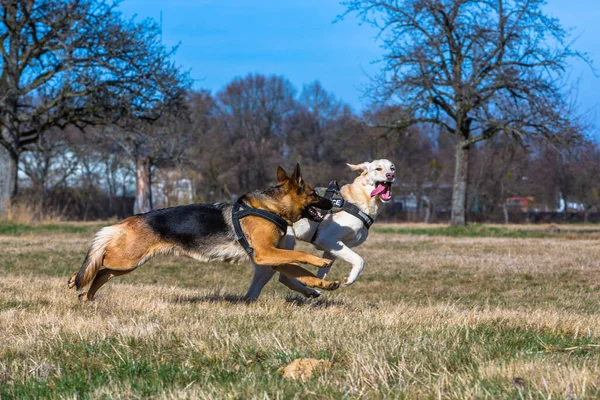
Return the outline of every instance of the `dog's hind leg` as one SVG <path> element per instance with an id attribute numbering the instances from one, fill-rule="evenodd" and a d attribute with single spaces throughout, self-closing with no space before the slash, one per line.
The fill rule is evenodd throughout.
<path id="1" fill-rule="evenodd" d="M 107 268 L 100 270 L 96 275 L 89 289 L 86 293 L 82 293 L 79 297 L 81 301 L 87 301 L 92 300 L 96 292 L 107 282 L 116 276 L 123 275 L 133 271 L 136 267 L 126 270 L 115 270 Z"/>
<path id="2" fill-rule="evenodd" d="M 83 301 L 88 301 L 93 299 L 97 291 L 107 282 L 114 277 L 126 274 L 134 270 L 150 259 L 157 253 L 168 252 L 171 248 L 169 244 L 160 242 L 145 230 L 143 225 L 138 224 L 117 239 L 113 241 L 106 247 L 102 262 L 104 268 L 97 272 L 87 293 L 81 294 L 79 298 Z"/>
<path id="3" fill-rule="evenodd" d="M 344 283 L 347 286 L 355 282 L 361 272 L 364 269 L 365 263 L 364 259 L 341 241 L 329 242 L 321 240 L 320 242 L 316 243 L 319 248 L 326 248 L 328 253 L 332 255 L 334 259 L 339 258 L 351 264 L 353 268 Z"/>
<path id="4" fill-rule="evenodd" d="M 257 265 L 253 263 L 254 269 L 254 275 L 249 289 L 245 296 L 245 300 L 253 301 L 257 300 L 263 288 L 266 284 L 272 277 L 276 271 L 269 267 L 261 266 Z"/>

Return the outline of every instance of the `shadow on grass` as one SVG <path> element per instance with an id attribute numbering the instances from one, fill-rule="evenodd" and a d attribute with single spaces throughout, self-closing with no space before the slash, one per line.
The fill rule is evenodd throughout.
<path id="1" fill-rule="evenodd" d="M 182 304 L 222 303 L 239 304 L 251 304 L 262 301 L 261 299 L 255 300 L 249 300 L 240 294 L 216 290 L 215 292 L 204 295 L 180 295 L 172 299 L 173 303 Z M 299 295 L 288 294 L 284 298 L 285 302 L 299 307 L 322 308 L 327 308 L 337 306 L 346 306 L 345 302 L 340 300 L 319 298 L 309 298 Z"/>
<path id="2" fill-rule="evenodd" d="M 222 303 L 241 304 L 250 303 L 243 295 L 231 293 L 224 293 L 220 291 L 215 292 L 210 294 L 204 295 L 180 295 L 173 299 L 173 302 L 177 304 L 189 304 L 212 303 Z"/>
<path id="3" fill-rule="evenodd" d="M 303 296 L 297 295 L 289 294 L 285 296 L 285 301 L 296 306 L 302 307 L 319 308 L 326 308 L 340 306 L 346 306 L 346 303 L 344 301 L 335 299 L 328 299 L 320 297 L 318 298 L 308 298 Z"/>

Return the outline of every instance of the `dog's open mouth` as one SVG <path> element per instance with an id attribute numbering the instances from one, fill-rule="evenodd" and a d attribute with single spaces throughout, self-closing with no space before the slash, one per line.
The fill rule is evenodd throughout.
<path id="1" fill-rule="evenodd" d="M 303 217 L 308 218 L 313 221 L 317 222 L 321 222 L 322 221 L 324 217 L 322 212 L 317 208 L 312 206 L 310 206 L 305 208 Z"/>
<path id="2" fill-rule="evenodd" d="M 386 202 L 391 200 L 391 188 L 392 182 L 389 182 L 386 181 L 382 182 L 377 182 L 375 186 L 375 189 L 370 193 L 371 197 L 379 196 L 379 197 L 382 201 Z"/>

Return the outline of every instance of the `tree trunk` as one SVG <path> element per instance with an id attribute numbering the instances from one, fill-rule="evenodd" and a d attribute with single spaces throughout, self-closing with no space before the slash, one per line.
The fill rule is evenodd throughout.
<path id="1" fill-rule="evenodd" d="M 0 220 L 5 219 L 9 217 L 12 201 L 17 193 L 17 176 L 18 158 L 4 147 L 0 145 Z"/>
<path id="2" fill-rule="evenodd" d="M 504 224 L 508 224 L 509 222 L 509 215 L 507 205 L 507 200 L 505 197 L 504 183 L 501 179 L 500 183 L 501 189 L 501 193 L 500 197 L 502 201 L 502 207 L 504 218 Z M 503 175 L 507 175 L 504 172 Z"/>
<path id="3" fill-rule="evenodd" d="M 425 214 L 423 222 L 427 224 L 429 224 L 432 210 L 432 206 L 430 201 L 427 201 L 425 208 Z"/>
<path id="4" fill-rule="evenodd" d="M 150 211 L 152 208 L 151 187 L 150 172 L 151 163 L 149 157 L 141 157 L 136 160 L 136 197 L 134 205 L 134 214 L 144 213 Z"/>
<path id="5" fill-rule="evenodd" d="M 465 226 L 467 223 L 467 195 L 468 183 L 469 161 L 469 146 L 465 144 L 462 140 L 459 140 L 456 146 L 455 165 L 455 174 L 454 178 L 452 199 L 451 222 L 451 226 Z"/>

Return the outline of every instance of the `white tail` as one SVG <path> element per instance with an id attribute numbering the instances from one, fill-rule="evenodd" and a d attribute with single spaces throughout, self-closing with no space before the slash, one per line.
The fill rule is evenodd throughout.
<path id="1" fill-rule="evenodd" d="M 87 285 L 91 281 L 102 266 L 105 253 L 107 247 L 115 236 L 122 231 L 122 227 L 118 225 L 115 225 L 106 227 L 97 232 L 91 246 L 75 279 L 75 286 L 78 290 Z"/>

